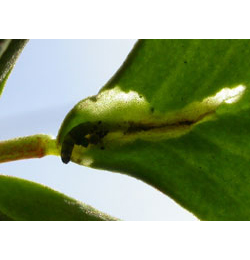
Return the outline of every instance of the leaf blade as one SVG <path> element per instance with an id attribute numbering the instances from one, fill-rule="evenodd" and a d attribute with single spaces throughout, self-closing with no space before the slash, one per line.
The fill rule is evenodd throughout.
<path id="1" fill-rule="evenodd" d="M 120 70 L 94 98 L 85 99 L 76 105 L 66 118 L 58 135 L 59 144 L 63 144 L 64 136 L 70 136 L 80 142 L 81 133 L 74 136 L 72 130 L 85 123 L 92 124 L 93 128 L 85 137 L 89 138 L 89 144 L 87 148 L 80 145 L 75 145 L 72 154 L 72 161 L 90 167 L 124 173 L 144 181 L 162 191 L 203 220 L 250 220 L 249 206 L 250 196 L 249 188 L 250 184 L 249 171 L 250 153 L 248 133 L 250 129 L 250 118 L 249 114 L 250 106 L 250 40 L 193 40 L 157 41 L 145 40 L 138 43 Z M 91 141 L 91 137 L 103 128 L 98 126 L 98 121 L 105 123 L 109 133 L 95 144 Z M 93 129 L 99 127 L 98 131 Z"/>

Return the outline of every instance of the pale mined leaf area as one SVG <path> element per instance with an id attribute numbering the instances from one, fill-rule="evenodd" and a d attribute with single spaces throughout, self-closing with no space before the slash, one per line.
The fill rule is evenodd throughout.
<path id="1" fill-rule="evenodd" d="M 127 143 L 131 143 L 138 139 L 153 142 L 161 142 L 168 139 L 175 138 L 188 133 L 196 125 L 209 120 L 216 120 L 216 109 L 223 104 L 229 104 L 237 102 L 241 97 L 245 90 L 245 86 L 241 85 L 234 88 L 224 88 L 213 96 L 206 98 L 200 102 L 193 102 L 182 109 L 178 111 L 167 113 L 159 112 L 152 110 L 149 103 L 138 93 L 131 91 L 127 93 L 123 92 L 118 88 L 103 91 L 93 99 L 92 97 L 82 101 L 74 107 L 70 115 L 74 114 L 73 120 L 69 123 L 65 121 L 67 127 L 71 126 L 74 128 L 85 123 L 91 123 L 92 129 L 89 130 L 93 132 L 86 133 L 86 137 L 91 144 L 91 139 L 95 133 L 106 131 L 106 134 L 99 140 L 99 145 L 101 149 L 113 146 L 121 146 Z M 93 159 L 84 155 L 89 148 L 79 145 L 74 150 L 72 160 L 77 163 L 87 166 L 91 166 Z M 63 138 L 62 134 L 58 136 L 59 141 Z M 80 138 L 83 132 L 79 132 Z M 94 148 L 96 143 L 92 144 Z"/>
<path id="2" fill-rule="evenodd" d="M 32 151 L 36 158 L 36 148 L 45 155 L 60 155 L 64 163 L 74 162 L 81 165 L 129 175 L 139 179 L 163 192 L 202 220 L 250 220 L 250 214 L 250 154 L 250 110 L 250 40 L 139 40 L 122 66 L 113 77 L 100 91 L 97 95 L 81 100 L 66 116 L 55 140 L 45 136 L 38 143 L 36 137 L 28 137 L 25 148 L 28 154 L 25 158 L 29 158 L 29 147 L 35 147 Z M 16 206 L 30 204 L 30 210 L 35 205 L 45 192 L 53 207 L 49 207 L 44 211 L 43 206 L 39 207 L 32 219 L 58 219 L 60 211 L 60 219 L 83 220 L 109 220 L 114 219 L 83 204 L 79 207 L 79 202 L 69 202 L 72 198 L 62 199 L 64 195 L 44 189 L 36 184 L 26 184 L 22 181 L 27 192 L 40 192 L 34 197 L 28 195 L 25 199 L 19 194 L 8 196 L 13 186 L 3 189 L 0 181 L 0 194 L 7 194 L 0 196 L 0 210 L 2 218 L 21 219 L 31 219 L 29 212 L 24 216 L 21 209 Z M 20 155 L 12 155 L 13 149 L 22 153 L 22 148 L 18 150 L 15 142 L 9 142 L 13 145 L 6 156 L 16 159 L 22 159 Z M 73 210 L 76 214 L 72 218 L 61 212 L 61 208 L 66 207 L 66 212 Z M 7 152 L 8 140 L 0 148 L 1 153 Z M 20 181 L 5 177 L 4 181 L 12 183 Z M 32 191 L 32 186 L 37 187 L 37 191 Z"/>

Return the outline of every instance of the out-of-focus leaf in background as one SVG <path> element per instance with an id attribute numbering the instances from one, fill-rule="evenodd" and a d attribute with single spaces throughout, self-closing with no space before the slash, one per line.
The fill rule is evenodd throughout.
<path id="1" fill-rule="evenodd" d="M 27 40 L 0 40 L 0 95 L 1 95 L 6 82 L 9 75 L 16 62 L 16 61 L 22 50 L 27 42 Z"/>
<path id="2" fill-rule="evenodd" d="M 96 210 L 90 206 L 89 206 L 42 185 L 33 182 L 10 176 L 0 175 L 0 220 L 57 220 L 55 221 L 64 220 L 83 220 L 87 221 L 94 220 L 118 220 L 114 218 Z"/>

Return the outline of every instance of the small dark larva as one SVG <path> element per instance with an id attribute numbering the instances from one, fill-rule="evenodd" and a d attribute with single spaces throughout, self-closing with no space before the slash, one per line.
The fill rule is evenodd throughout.
<path id="1" fill-rule="evenodd" d="M 84 147 L 88 147 L 89 144 L 97 145 L 97 144 L 101 143 L 102 140 L 108 133 L 107 127 L 103 127 L 102 121 L 97 121 L 99 122 L 86 122 L 79 125 L 73 128 L 65 137 L 62 143 L 61 152 L 61 157 L 62 161 L 66 164 L 71 160 L 71 156 L 73 151 L 74 145 L 80 145 Z M 103 145 L 100 149 L 104 149 Z"/>

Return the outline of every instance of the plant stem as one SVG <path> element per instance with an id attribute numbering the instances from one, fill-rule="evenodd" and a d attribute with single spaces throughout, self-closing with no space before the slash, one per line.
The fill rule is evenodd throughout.
<path id="1" fill-rule="evenodd" d="M 47 155 L 57 155 L 61 154 L 57 145 L 56 139 L 54 139 L 48 135 L 39 134 L 30 136 L 17 138 L 0 142 L 0 163 L 24 159 L 39 158 L 43 157 Z"/>

